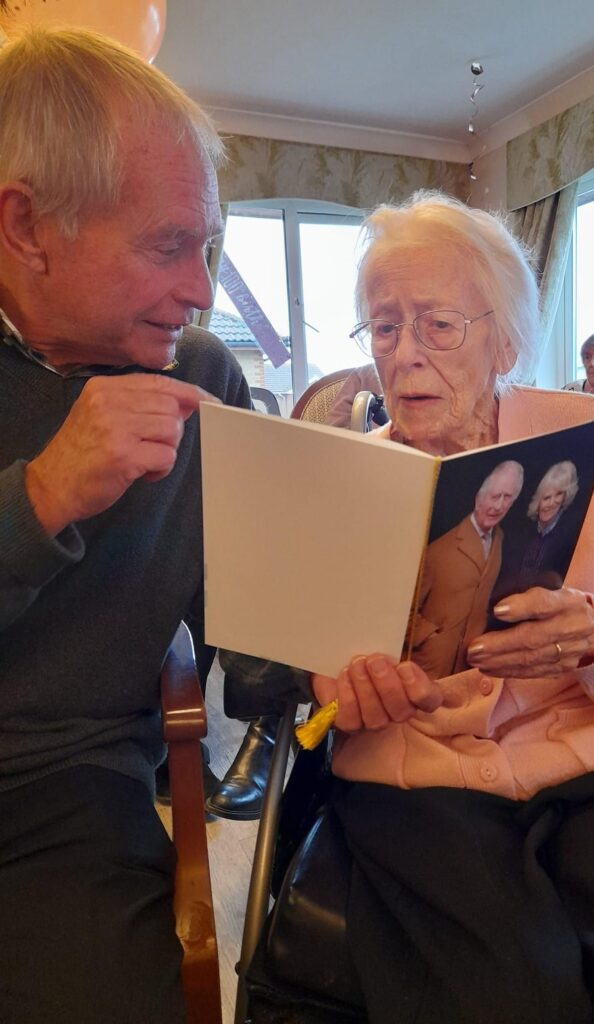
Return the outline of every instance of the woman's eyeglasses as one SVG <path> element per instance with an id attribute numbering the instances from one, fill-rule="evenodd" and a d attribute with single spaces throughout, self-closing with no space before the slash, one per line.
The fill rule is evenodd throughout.
<path id="1" fill-rule="evenodd" d="M 421 345 L 431 350 L 444 351 L 454 350 L 463 346 L 468 326 L 494 312 L 490 310 L 474 318 L 467 318 L 463 313 L 453 310 L 431 310 L 420 314 L 410 323 L 395 324 L 383 319 L 373 319 L 357 324 L 348 337 L 354 339 L 365 354 L 374 358 L 381 358 L 391 355 L 396 349 L 400 339 L 401 330 L 405 326 L 412 326 L 416 338 Z"/>

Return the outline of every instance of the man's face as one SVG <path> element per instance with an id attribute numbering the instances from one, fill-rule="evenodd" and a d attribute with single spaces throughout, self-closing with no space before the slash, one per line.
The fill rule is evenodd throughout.
<path id="1" fill-rule="evenodd" d="M 518 475 L 512 468 L 493 472 L 485 489 L 476 496 L 474 513 L 476 521 L 481 530 L 488 531 L 495 527 L 504 517 L 517 497 L 518 489 Z"/>
<path id="2" fill-rule="evenodd" d="M 134 364 L 159 370 L 171 361 L 183 326 L 192 321 L 194 310 L 209 308 L 213 300 L 212 286 L 205 260 L 205 243 L 221 229 L 215 170 L 206 156 L 199 157 L 188 143 L 177 145 L 163 129 L 146 127 L 142 134 L 131 125 L 126 144 L 126 170 L 119 206 L 113 213 L 94 213 L 83 219 L 76 240 L 64 239 L 50 217 L 40 223 L 40 236 L 45 247 L 48 270 L 41 283 L 45 293 L 38 338 L 29 336 L 26 341 L 40 349 L 55 366 L 73 363 Z"/>

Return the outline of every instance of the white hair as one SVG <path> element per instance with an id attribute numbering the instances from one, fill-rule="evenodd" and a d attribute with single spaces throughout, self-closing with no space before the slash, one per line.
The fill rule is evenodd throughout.
<path id="1" fill-rule="evenodd" d="M 64 235 L 75 237 L 81 215 L 92 209 L 116 209 L 124 176 L 123 137 L 126 116 L 143 125 L 159 124 L 175 144 L 187 141 L 216 164 L 222 156 L 223 146 L 207 115 L 168 78 L 129 49 L 94 32 L 81 29 L 33 29 L 0 48 L 0 181 L 20 180 L 32 188 L 35 215 L 54 215 Z"/>
<path id="2" fill-rule="evenodd" d="M 507 460 L 498 464 L 490 474 L 485 478 L 478 491 L 476 497 L 482 496 L 487 490 L 494 477 L 504 472 L 511 471 L 515 474 L 517 482 L 513 500 L 515 501 L 519 495 L 522 489 L 524 480 L 524 470 L 522 465 L 516 461 L 512 460 Z"/>
<path id="3" fill-rule="evenodd" d="M 515 364 L 507 374 L 497 377 L 497 391 L 501 392 L 507 385 L 531 380 L 538 347 L 540 325 L 538 287 L 530 264 L 531 254 L 512 234 L 502 216 L 467 206 L 459 200 L 436 191 L 419 191 L 402 204 L 381 206 L 366 219 L 363 226 L 366 248 L 359 266 L 356 294 L 359 319 L 363 322 L 368 316 L 368 292 L 379 262 L 385 267 L 398 252 L 425 251 L 439 245 L 454 250 L 466 264 L 470 282 L 479 290 L 489 309 L 493 309 L 500 334 L 509 341 L 516 356 Z M 465 311 L 466 315 L 475 315 L 476 311 Z M 450 256 L 444 251 L 444 260 Z"/>
<path id="4" fill-rule="evenodd" d="M 543 493 L 550 487 L 565 491 L 561 507 L 563 511 L 572 503 L 578 491 L 579 487 L 576 467 L 573 462 L 566 460 L 551 466 L 540 481 L 536 490 L 532 497 L 527 510 L 527 516 L 534 520 L 538 518 L 538 512 Z"/>

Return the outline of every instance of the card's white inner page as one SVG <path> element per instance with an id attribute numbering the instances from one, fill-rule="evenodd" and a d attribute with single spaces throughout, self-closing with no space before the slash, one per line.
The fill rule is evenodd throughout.
<path id="1" fill-rule="evenodd" d="M 426 533 L 435 474 L 435 461 L 429 456 L 398 445 L 338 429 L 204 403 L 200 412 L 201 423 L 206 581 L 206 642 L 218 646 L 335 676 L 354 654 L 378 651 L 400 657 Z"/>

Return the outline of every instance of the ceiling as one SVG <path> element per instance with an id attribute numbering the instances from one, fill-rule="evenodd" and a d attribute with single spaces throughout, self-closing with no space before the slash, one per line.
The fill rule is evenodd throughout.
<path id="1" fill-rule="evenodd" d="M 459 143 L 467 142 L 473 80 L 469 62 L 478 58 L 485 70 L 478 80 L 484 87 L 477 97 L 475 124 L 480 133 L 594 65 L 594 0 L 331 0 L 169 0 L 166 35 L 156 64 L 215 114 L 234 111 L 406 133 Z"/>

